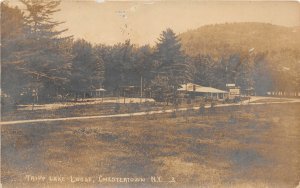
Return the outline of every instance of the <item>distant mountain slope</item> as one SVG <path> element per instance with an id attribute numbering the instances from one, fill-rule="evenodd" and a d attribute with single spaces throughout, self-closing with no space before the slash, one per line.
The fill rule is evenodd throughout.
<path id="1" fill-rule="evenodd" d="M 270 52 L 272 53 L 286 50 L 291 51 L 300 52 L 300 27 L 294 27 L 292 28 L 261 23 L 232 23 L 230 24 L 220 24 L 204 26 L 197 29 L 188 31 L 179 35 L 181 39 L 183 47 L 187 54 L 194 56 L 198 54 L 210 54 L 219 57 L 223 54 L 246 52 L 250 49 L 254 48 L 256 52 Z"/>
<path id="2" fill-rule="evenodd" d="M 182 47 L 185 52 L 186 53 L 191 56 L 195 56 L 200 54 L 205 55 L 207 54 L 213 57 L 214 59 L 227 58 L 231 55 L 240 54 L 245 57 L 245 55 L 249 54 L 249 50 L 257 54 L 264 53 L 266 59 L 275 70 L 282 71 L 291 76 L 293 76 L 293 81 L 299 79 L 300 65 L 300 27 L 286 27 L 260 23 L 232 23 L 230 24 L 220 24 L 204 26 L 197 29 L 188 31 L 179 35 L 182 42 Z"/>

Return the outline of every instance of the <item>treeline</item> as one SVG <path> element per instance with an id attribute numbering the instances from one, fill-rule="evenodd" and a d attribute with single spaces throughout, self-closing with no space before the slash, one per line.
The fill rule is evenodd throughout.
<path id="1" fill-rule="evenodd" d="M 177 90 L 180 84 L 188 82 L 194 82 L 206 86 L 210 86 L 225 89 L 225 83 L 235 83 L 243 89 L 254 87 L 259 94 L 264 94 L 268 91 L 273 90 L 281 81 L 278 76 L 269 71 L 272 67 L 265 57 L 264 53 L 254 53 L 250 51 L 246 53 L 234 53 L 218 58 L 208 55 L 189 56 L 182 50 L 181 42 L 176 34 L 171 29 L 167 29 L 161 33 L 155 46 L 138 46 L 133 44 L 128 40 L 111 46 L 101 44 L 93 45 L 84 39 L 74 40 L 72 36 L 62 37 L 65 30 L 58 30 L 57 26 L 63 24 L 52 19 L 52 15 L 59 10 L 60 1 L 47 1 L 20 0 L 26 8 L 23 12 L 17 7 L 11 7 L 5 2 L 1 2 L 1 34 L 2 70 L 1 79 L 2 96 L 10 97 L 16 103 L 32 102 L 33 97 L 36 102 L 46 102 L 84 96 L 86 92 L 99 88 L 104 88 L 115 95 L 119 95 L 124 86 L 142 86 L 145 91 L 151 91 L 151 96 L 158 100 L 174 102 L 178 95 Z"/>
<path id="2" fill-rule="evenodd" d="M 263 74 L 264 80 L 267 77 L 272 76 L 271 82 L 272 82 L 271 86 L 268 91 L 272 91 L 276 93 L 294 94 L 300 91 L 300 44 L 300 27 L 287 27 L 263 23 L 250 23 L 231 23 L 210 25 L 204 26 L 194 30 L 187 31 L 179 36 L 181 40 L 183 48 L 188 55 L 194 57 L 200 54 L 207 54 L 216 59 L 229 59 L 234 54 L 238 54 L 241 56 L 253 58 L 256 61 L 262 61 L 261 58 L 262 54 L 265 60 L 259 64 L 263 64 L 265 68 L 265 74 L 269 74 L 269 76 Z M 259 69 L 261 65 L 258 66 L 254 64 L 254 69 Z M 258 83 L 254 85 L 256 90 L 260 90 L 257 85 Z M 256 75 L 254 78 L 258 79 Z"/>
<path id="3" fill-rule="evenodd" d="M 62 34 L 67 30 L 56 30 L 61 23 L 52 19 L 52 15 L 59 10 L 58 7 L 61 1 L 46 1 L 20 0 L 26 8 L 23 12 L 17 7 L 11 7 L 6 3 L 1 2 L 1 10 L 2 44 L 1 48 L 2 54 L 2 94 L 10 97 L 17 103 L 31 102 L 33 97 L 38 102 L 53 101 L 70 97 L 82 97 L 87 93 L 98 88 L 103 87 L 110 92 L 115 94 L 120 93 L 121 87 L 126 86 L 140 86 L 141 80 L 143 80 L 143 88 L 150 88 L 157 90 L 156 95 L 165 95 L 170 97 L 179 85 L 189 80 L 188 73 L 187 59 L 181 50 L 181 45 L 174 32 L 169 28 L 161 34 L 158 44 L 154 47 L 147 46 L 137 46 L 131 43 L 130 40 L 112 46 L 104 45 L 94 45 L 84 40 L 73 40 L 72 36 L 62 38 Z"/>

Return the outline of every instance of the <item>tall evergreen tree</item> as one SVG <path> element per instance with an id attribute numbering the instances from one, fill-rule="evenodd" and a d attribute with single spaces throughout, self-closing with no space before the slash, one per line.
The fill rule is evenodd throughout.
<path id="1" fill-rule="evenodd" d="M 25 42 L 28 49 L 31 52 L 29 56 L 24 55 L 23 58 L 24 59 L 23 70 L 28 73 L 33 77 L 34 81 L 30 83 L 30 89 L 34 90 L 40 94 L 45 100 L 50 99 L 60 94 L 64 94 L 66 89 L 66 84 L 68 83 L 70 74 L 70 67 L 71 55 L 70 51 L 71 47 L 71 37 L 62 37 L 62 33 L 67 30 L 59 30 L 55 29 L 63 22 L 54 21 L 52 18 L 53 14 L 59 11 L 58 7 L 61 1 L 55 0 L 48 1 L 44 0 L 20 0 L 25 5 L 26 9 L 25 13 L 26 33 L 27 37 Z"/>
<path id="2" fill-rule="evenodd" d="M 185 68 L 186 70 L 185 61 L 185 57 L 182 51 L 181 50 L 181 45 L 180 41 L 172 29 L 166 29 L 168 30 L 162 32 L 160 36 L 159 41 L 156 46 L 156 51 L 154 54 L 155 59 L 159 62 L 159 67 L 158 65 L 157 71 L 160 73 L 166 74 L 169 79 L 172 80 L 174 86 L 179 84 L 185 81 Z"/>
<path id="3" fill-rule="evenodd" d="M 173 99 L 169 100 L 175 100 L 177 95 L 177 89 L 180 84 L 184 83 L 190 79 L 190 72 L 189 68 L 191 64 L 187 62 L 187 60 L 184 54 L 181 50 L 181 45 L 180 41 L 172 29 L 168 29 L 165 31 L 163 31 L 156 46 L 156 50 L 154 54 L 154 58 L 155 58 L 157 62 L 156 73 L 157 79 L 154 79 L 153 83 L 153 87 L 157 87 L 156 80 L 165 80 L 159 83 L 166 83 L 167 85 L 164 89 L 166 93 L 172 91 L 172 94 L 165 94 Z M 162 84 L 157 84 L 160 85 Z"/>

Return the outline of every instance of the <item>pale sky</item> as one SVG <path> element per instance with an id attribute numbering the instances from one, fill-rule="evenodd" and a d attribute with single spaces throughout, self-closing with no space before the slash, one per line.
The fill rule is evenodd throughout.
<path id="1" fill-rule="evenodd" d="M 142 44 L 150 43 L 154 44 L 162 31 L 169 27 L 173 29 L 177 34 L 209 24 L 241 22 L 260 22 L 291 27 L 292 26 L 300 26 L 300 3 L 295 1 L 293 2 L 271 1 L 183 1 L 174 1 L 169 0 L 163 1 L 153 1 L 149 0 L 145 1 L 113 1 L 97 0 L 93 0 L 77 1 L 63 0 L 61 4 L 61 11 L 56 14 L 54 19 L 67 22 L 61 26 L 70 30 L 65 34 L 74 35 L 74 38 L 83 38 L 93 43 L 98 43 L 113 44 L 130 39 L 133 43 Z"/>

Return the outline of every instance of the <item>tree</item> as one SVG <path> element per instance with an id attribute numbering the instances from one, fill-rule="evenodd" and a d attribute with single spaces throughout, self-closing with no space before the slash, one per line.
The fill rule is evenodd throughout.
<path id="1" fill-rule="evenodd" d="M 216 62 L 208 55 L 199 55 L 195 57 L 192 59 L 194 66 L 193 72 L 194 72 L 193 76 L 193 80 L 194 82 L 204 86 L 212 86 L 213 84 L 217 84 L 216 83 L 215 81 L 218 79 L 215 79 L 217 75 L 215 75 L 216 68 L 215 67 Z"/>
<path id="2" fill-rule="evenodd" d="M 134 71 L 135 48 L 128 39 L 123 43 L 119 43 L 115 45 L 110 48 L 97 46 L 97 52 L 101 54 L 107 54 L 104 55 L 105 63 L 105 80 L 104 84 L 106 89 L 116 92 L 119 92 L 120 86 L 131 85 L 139 85 L 139 78 L 138 73 Z"/>
<path id="3" fill-rule="evenodd" d="M 62 37 L 62 34 L 67 30 L 58 30 L 55 28 L 64 22 L 58 22 L 53 20 L 52 17 L 54 13 L 59 11 L 58 7 L 61 1 L 54 0 L 50 1 L 42 0 L 19 0 L 26 6 L 26 10 L 24 15 L 26 31 L 26 39 L 24 42 L 27 48 L 30 53 L 22 55 L 23 62 L 22 67 L 23 71 L 31 75 L 33 79 L 29 84 L 29 89 L 38 91 L 41 99 L 46 100 L 52 99 L 60 94 L 63 95 L 66 93 L 66 86 L 69 81 L 71 61 L 71 55 L 70 51 L 71 47 L 71 37 Z"/>
<path id="4" fill-rule="evenodd" d="M 185 65 L 185 57 L 182 51 L 181 50 L 181 44 L 175 33 L 171 29 L 167 29 L 167 30 L 162 32 L 160 36 L 159 41 L 156 46 L 156 50 L 154 54 L 154 57 L 160 64 L 157 69 L 158 72 L 163 72 L 165 73 L 173 80 L 174 84 L 179 84 L 184 81 L 184 77 L 185 75 L 183 73 L 185 68 L 184 63 Z"/>
<path id="5" fill-rule="evenodd" d="M 7 2 L 1 2 L 1 35 L 2 45 L 7 43 L 8 42 L 16 41 L 16 39 L 22 38 L 23 35 L 24 37 L 24 16 L 20 9 L 17 7 L 13 7 L 15 8 L 10 7 Z"/>
<path id="6" fill-rule="evenodd" d="M 131 85 L 136 86 L 141 86 L 141 82 L 144 88 L 148 86 L 152 77 L 151 71 L 153 67 L 153 49 L 148 45 L 143 46 L 139 47 L 135 45 L 131 44 L 130 40 L 127 40 L 123 43 L 119 43 L 115 45 L 111 46 L 103 45 L 100 44 L 95 46 L 95 51 L 98 56 L 102 57 L 105 63 L 105 79 L 104 84 L 106 89 L 112 91 L 116 94 L 119 93 L 122 86 L 127 86 Z"/>
<path id="7" fill-rule="evenodd" d="M 253 61 L 249 58 L 245 58 L 247 59 L 240 60 L 242 61 L 237 70 L 236 80 L 236 84 L 241 87 L 242 90 L 249 89 L 249 88 L 253 88 L 254 84 L 254 76 L 253 78 L 254 70 L 254 65 Z"/>
<path id="8" fill-rule="evenodd" d="M 270 66 L 268 61 L 265 58 L 265 54 L 259 54 L 254 58 L 253 75 L 254 87 L 257 94 L 260 95 L 265 95 L 268 91 L 272 91 L 273 89 L 274 84 L 272 76 L 272 70 Z"/>
<path id="9" fill-rule="evenodd" d="M 31 79 L 31 77 L 25 74 L 23 70 L 20 68 L 22 64 L 22 55 L 27 51 L 24 43 L 25 37 L 25 24 L 24 15 L 18 7 L 11 8 L 6 2 L 2 2 L 1 5 L 1 84 L 2 92 L 11 97 L 13 103 L 19 103 L 22 97 L 20 94 L 24 91 L 24 87 Z"/>
<path id="10" fill-rule="evenodd" d="M 168 77 L 164 75 L 158 75 L 152 80 L 151 85 L 151 90 L 153 94 L 154 95 L 152 95 L 155 100 L 163 102 L 167 102 L 167 105 L 172 99 L 173 91 L 174 91 L 172 87 L 169 86 L 169 82 L 170 82 Z"/>
<path id="11" fill-rule="evenodd" d="M 87 91 L 102 87 L 104 79 L 104 62 L 101 57 L 97 55 L 92 45 L 88 42 L 82 39 L 74 42 L 72 50 L 73 58 L 72 62 L 71 77 L 71 90 L 76 93 L 80 93 L 82 94 Z"/>
<path id="12" fill-rule="evenodd" d="M 164 75 L 164 80 L 167 80 L 168 84 L 167 84 L 169 88 L 162 88 L 163 92 L 169 92 L 169 89 L 173 91 L 172 97 L 174 101 L 177 95 L 177 89 L 179 85 L 189 80 L 189 74 L 188 67 L 189 67 L 185 56 L 181 50 L 181 44 L 175 33 L 170 29 L 165 30 L 167 31 L 163 31 L 156 46 L 156 50 L 154 53 L 154 57 L 157 62 L 156 71 L 156 76 L 161 77 Z M 153 88 L 158 86 L 161 84 L 156 84 L 155 80 L 162 80 L 160 79 L 156 79 L 152 82 Z"/>
<path id="13" fill-rule="evenodd" d="M 137 74 L 144 77 L 145 78 L 150 79 L 151 77 L 151 71 L 153 68 L 153 53 L 151 48 L 149 45 L 145 45 L 140 47 L 135 50 L 134 65 L 135 72 L 139 73 Z"/>
<path id="14" fill-rule="evenodd" d="M 134 64 L 134 71 L 136 75 L 137 73 L 140 79 L 140 84 L 141 90 L 140 97 L 144 97 L 145 96 L 144 91 L 149 89 L 150 87 L 152 76 L 151 72 L 153 69 L 153 53 L 151 48 L 149 45 L 145 45 L 136 49 L 135 53 Z"/>

